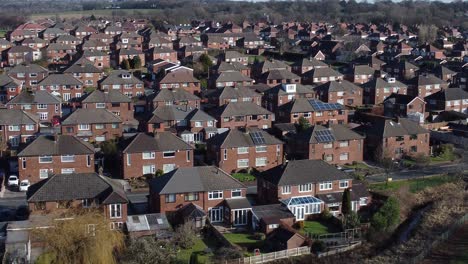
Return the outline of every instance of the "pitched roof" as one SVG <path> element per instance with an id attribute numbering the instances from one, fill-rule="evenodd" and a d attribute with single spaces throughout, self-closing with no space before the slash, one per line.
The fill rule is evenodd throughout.
<path id="1" fill-rule="evenodd" d="M 372 68 L 367 65 L 356 65 L 353 70 L 354 75 L 373 75 L 375 73 L 375 69 Z"/>
<path id="2" fill-rule="evenodd" d="M 368 134 L 374 135 L 385 138 L 391 137 L 429 133 L 429 131 L 422 127 L 416 122 L 410 120 L 406 118 L 399 118 L 397 122 L 393 120 L 381 118 L 373 122 L 370 126 L 366 128 L 365 133 Z"/>
<path id="3" fill-rule="evenodd" d="M 466 91 L 461 88 L 457 87 L 458 88 L 448 88 L 437 92 L 425 97 L 425 100 L 437 100 L 446 101 L 459 100 L 468 99 L 468 92 Z"/>
<path id="4" fill-rule="evenodd" d="M 293 66 L 300 67 L 316 67 L 318 68 L 323 67 L 327 67 L 329 66 L 325 63 L 321 61 L 314 58 L 308 58 L 310 59 L 305 58 L 301 60 L 294 63 Z"/>
<path id="5" fill-rule="evenodd" d="M 150 97 L 155 97 L 151 100 L 154 102 L 159 102 L 172 101 L 170 102 L 179 101 L 194 101 L 201 100 L 200 98 L 193 94 L 183 89 L 162 89 L 155 93 Z"/>
<path id="6" fill-rule="evenodd" d="M 89 155 L 94 154 L 94 147 L 90 144 L 74 136 L 68 135 L 57 135 L 55 141 L 53 136 L 40 136 L 34 140 L 18 153 L 18 156 L 43 156 L 48 155 L 52 156 L 63 155 Z"/>
<path id="7" fill-rule="evenodd" d="M 252 102 L 232 102 L 228 104 L 223 106 L 219 107 L 216 112 L 220 114 L 221 117 L 239 116 L 252 115 L 271 115 L 272 113 L 264 108 Z"/>
<path id="8" fill-rule="evenodd" d="M 409 83 L 419 86 L 431 85 L 438 84 L 448 84 L 448 83 L 441 79 L 437 77 L 432 74 L 420 74 L 420 75 L 415 77 L 410 80 L 409 79 Z"/>
<path id="9" fill-rule="evenodd" d="M 220 147 L 221 148 L 249 147 L 260 145 L 282 145 L 283 143 L 282 141 L 271 135 L 267 132 L 263 130 L 256 128 L 245 128 L 245 130 L 235 129 L 231 129 L 219 134 L 217 134 L 208 140 L 209 143 Z M 260 136 L 264 139 L 264 143 L 254 142 L 253 138 L 254 134 L 256 137 Z"/>
<path id="10" fill-rule="evenodd" d="M 19 94 L 10 100 L 7 104 L 7 105 L 16 104 L 54 104 L 61 103 L 61 99 L 60 98 L 53 95 L 46 91 L 38 90 L 39 91 L 31 92 L 23 92 Z"/>
<path id="11" fill-rule="evenodd" d="M 251 89 L 243 87 L 224 87 L 219 89 L 215 89 L 214 91 L 207 95 L 207 97 L 210 97 L 216 99 L 232 99 L 243 98 L 250 97 L 248 98 L 256 97 L 260 97 L 261 95 Z"/>
<path id="12" fill-rule="evenodd" d="M 22 110 L 14 109 L 0 109 L 0 124 L 3 125 L 18 125 L 37 124 L 38 122 L 38 117 L 35 116 L 30 113 L 26 112 Z"/>
<path id="13" fill-rule="evenodd" d="M 417 97 L 409 95 L 393 93 L 391 95 L 385 98 L 384 103 L 388 103 L 387 102 L 394 104 L 401 104 L 406 105 L 416 98 Z"/>
<path id="14" fill-rule="evenodd" d="M 224 190 L 244 188 L 246 186 L 222 170 L 214 166 L 200 166 L 198 167 L 179 168 L 163 175 L 150 181 L 150 191 L 159 195 L 168 194 L 194 192 L 203 192 L 219 190 Z"/>
<path id="15" fill-rule="evenodd" d="M 322 91 L 327 93 L 330 92 L 348 92 L 353 94 L 362 91 L 362 88 L 353 83 L 350 82 L 346 80 L 342 80 L 338 81 L 330 81 L 326 83 L 320 85 L 314 88 L 314 91 Z"/>
<path id="16" fill-rule="evenodd" d="M 124 143 L 125 147 L 122 153 L 139 153 L 149 151 L 163 151 L 188 150 L 193 149 L 191 146 L 177 136 L 169 132 L 157 132 L 154 136 L 148 135 L 144 133 L 139 133 L 129 139 Z"/>
<path id="17" fill-rule="evenodd" d="M 289 80 L 300 79 L 300 77 L 286 69 L 273 69 L 268 71 L 263 74 L 263 78 L 267 80 L 274 80 L 285 79 Z"/>
<path id="18" fill-rule="evenodd" d="M 116 123 L 120 123 L 123 121 L 119 117 L 115 115 L 107 109 L 81 109 L 76 110 L 69 115 L 62 123 L 63 125 L 80 124 L 95 124 Z"/>
<path id="19" fill-rule="evenodd" d="M 102 73 L 102 70 L 101 70 L 93 65 L 89 60 L 87 64 L 84 58 L 81 60 L 75 63 L 69 67 L 63 72 L 66 73 Z"/>
<path id="20" fill-rule="evenodd" d="M 94 90 L 93 92 L 81 98 L 80 98 L 82 103 L 127 103 L 131 102 L 131 99 L 127 96 L 118 91 L 114 90 L 109 90 L 109 92 L 105 92 L 98 90 Z"/>
<path id="21" fill-rule="evenodd" d="M 125 70 L 114 70 L 116 71 L 112 71 L 108 77 L 102 81 L 101 85 L 126 84 L 143 84 L 143 81 L 134 76 L 129 72 Z M 130 76 L 130 78 L 124 78 L 121 76 Z"/>
<path id="22" fill-rule="evenodd" d="M 250 78 L 244 75 L 238 71 L 224 71 L 219 74 L 220 75 L 216 78 L 216 82 L 251 82 L 254 81 Z"/>
<path id="23" fill-rule="evenodd" d="M 321 101 L 317 99 L 298 98 L 294 100 L 280 106 L 280 109 L 284 109 L 286 112 L 293 113 L 298 113 L 309 112 L 329 110 L 340 110 L 344 109 L 344 106 L 338 103 L 326 103 Z"/>
<path id="24" fill-rule="evenodd" d="M 406 85 L 400 82 L 395 80 L 395 81 L 390 83 L 385 80 L 381 78 L 375 78 L 364 84 L 363 83 L 362 87 L 367 88 L 374 89 L 391 88 L 395 87 L 400 88 L 407 87 Z"/>
<path id="25" fill-rule="evenodd" d="M 128 201 L 123 189 L 115 183 L 111 183 L 113 179 L 108 179 L 95 173 L 75 173 L 71 174 L 58 174 L 30 186 L 27 193 L 27 202 L 34 202 L 59 201 L 89 199 L 98 199 L 102 203 L 106 204 L 117 203 L 127 203 Z"/>
<path id="26" fill-rule="evenodd" d="M 198 82 L 200 81 L 193 76 L 193 71 L 187 70 L 175 70 L 177 71 L 172 71 L 167 73 L 167 74 L 158 82 L 162 84 L 169 83 L 185 83 Z"/>
<path id="27" fill-rule="evenodd" d="M 339 124 L 330 124 L 328 127 L 320 125 L 316 125 L 311 127 L 294 137 L 293 138 L 299 141 L 304 141 L 310 144 L 324 143 L 323 139 L 320 140 L 319 131 L 329 131 L 331 136 L 327 142 L 360 139 L 364 139 L 365 137 L 357 133 L 343 125 Z"/>
<path id="28" fill-rule="evenodd" d="M 238 62 L 227 62 L 223 61 L 217 65 L 213 67 L 218 73 L 222 72 L 231 71 L 239 71 L 249 69 L 248 66 L 246 66 Z"/>
<path id="29" fill-rule="evenodd" d="M 305 77 L 315 78 L 328 77 L 334 76 L 336 77 L 340 77 L 344 75 L 336 71 L 329 67 L 324 67 L 322 68 L 315 68 L 310 71 L 305 72 L 303 75 Z"/>
<path id="30" fill-rule="evenodd" d="M 36 64 L 18 64 L 9 70 L 8 74 L 17 73 L 44 73 L 48 72 L 48 70 Z"/>
<path id="31" fill-rule="evenodd" d="M 65 74 L 52 74 L 43 79 L 39 84 L 39 86 L 48 85 L 71 85 L 75 86 L 78 85 L 82 86 L 82 82 L 71 75 Z"/>
<path id="32" fill-rule="evenodd" d="M 317 183 L 327 181 L 344 180 L 352 178 L 344 172 L 340 171 L 336 167 L 321 160 L 291 160 L 284 165 L 280 165 L 261 173 L 261 177 L 265 180 L 279 186 L 288 185 L 296 185 L 310 183 Z"/>
<path id="33" fill-rule="evenodd" d="M 185 120 L 202 121 L 215 120 L 213 118 L 201 110 L 196 108 L 195 109 L 187 106 L 168 105 L 170 106 L 162 105 L 164 106 L 159 106 L 153 111 L 152 116 L 148 121 L 148 123 L 159 123 L 164 121 L 177 120 Z"/>

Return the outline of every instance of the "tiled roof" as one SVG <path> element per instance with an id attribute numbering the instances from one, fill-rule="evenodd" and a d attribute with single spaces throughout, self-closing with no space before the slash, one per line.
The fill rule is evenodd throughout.
<path id="1" fill-rule="evenodd" d="M 91 93 L 81 98 L 80 98 L 82 103 L 127 103 L 131 102 L 131 99 L 127 96 L 118 91 L 112 90 L 108 92 L 104 92 L 99 90 L 96 90 Z"/>
<path id="2" fill-rule="evenodd" d="M 7 105 L 14 104 L 54 104 L 61 103 L 61 99 L 51 94 L 46 91 L 38 90 L 39 91 L 31 92 L 23 92 L 11 99 L 7 104 Z"/>
<path id="3" fill-rule="evenodd" d="M 3 125 L 22 125 L 33 124 L 37 124 L 38 120 L 38 118 L 29 113 L 22 110 L 12 109 L 0 109 L 0 124 Z"/>
<path id="4" fill-rule="evenodd" d="M 18 154 L 19 157 L 26 156 L 43 156 L 48 155 L 52 156 L 63 155 L 90 155 L 94 154 L 94 147 L 90 144 L 74 136 L 68 135 L 57 135 L 55 141 L 53 136 L 40 136 L 30 143 L 22 150 Z"/>
<path id="5" fill-rule="evenodd" d="M 272 113 L 264 108 L 252 102 L 232 102 L 228 104 L 220 107 L 217 111 L 220 115 L 222 117 L 240 116 L 251 115 L 271 115 Z"/>
<path id="6" fill-rule="evenodd" d="M 71 75 L 67 74 L 52 74 L 43 79 L 39 84 L 39 86 L 56 85 L 70 85 L 74 86 L 78 85 L 82 86 L 82 82 Z"/>
<path id="7" fill-rule="evenodd" d="M 260 145 L 255 143 L 252 138 L 252 133 L 256 132 L 262 136 L 265 141 L 264 143 L 261 143 L 261 145 L 282 145 L 283 143 L 282 141 L 271 135 L 267 132 L 263 130 L 254 128 L 246 128 L 244 132 L 238 129 L 231 129 L 227 131 L 220 134 L 217 134 L 208 140 L 209 143 L 219 146 L 222 148 L 253 147 L 252 146 Z"/>
<path id="8" fill-rule="evenodd" d="M 157 132 L 154 136 L 148 135 L 144 133 L 139 133 L 128 140 L 124 143 L 125 147 L 122 153 L 139 153 L 149 151 L 167 151 L 188 150 L 193 149 L 192 147 L 180 138 L 170 132 Z"/>
<path id="9" fill-rule="evenodd" d="M 116 123 L 120 123 L 122 122 L 120 118 L 112 113 L 106 109 L 78 109 L 73 112 L 63 121 L 62 125 L 83 124 L 97 124 Z"/>

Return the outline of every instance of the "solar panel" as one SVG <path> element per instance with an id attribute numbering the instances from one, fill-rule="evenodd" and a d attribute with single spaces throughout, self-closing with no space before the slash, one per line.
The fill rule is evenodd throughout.
<path id="1" fill-rule="evenodd" d="M 320 143 L 325 142 L 331 142 L 335 141 L 335 137 L 333 135 L 330 130 L 320 130 L 315 132 L 315 136 L 316 140 Z"/>
<path id="2" fill-rule="evenodd" d="M 264 138 L 262 133 L 258 132 L 251 132 L 250 135 L 252 140 L 255 145 L 262 145 L 266 143 L 265 139 Z"/>
<path id="3" fill-rule="evenodd" d="M 320 111 L 327 110 L 331 110 L 342 109 L 343 107 L 341 104 L 337 103 L 325 103 L 321 101 L 317 100 L 309 100 L 309 102 L 314 109 L 315 110 Z"/>

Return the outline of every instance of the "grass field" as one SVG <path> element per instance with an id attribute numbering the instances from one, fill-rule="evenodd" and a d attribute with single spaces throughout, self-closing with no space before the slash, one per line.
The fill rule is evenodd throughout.
<path id="1" fill-rule="evenodd" d="M 409 192 L 416 193 L 430 187 L 441 185 L 445 183 L 452 182 L 457 180 L 457 178 L 444 175 L 436 176 L 416 179 L 406 180 L 394 181 L 386 183 L 379 183 L 370 185 L 371 190 L 396 190 L 406 185 L 409 185 Z"/>
<path id="2" fill-rule="evenodd" d="M 317 235 L 340 232 L 340 228 L 330 223 L 323 222 L 317 221 L 304 221 L 304 228 L 298 231 L 303 234 L 307 233 Z"/>
<path id="3" fill-rule="evenodd" d="M 252 175 L 248 173 L 233 173 L 232 176 L 233 177 L 241 182 L 255 181 L 256 180 L 255 176 Z"/>
<path id="4" fill-rule="evenodd" d="M 226 239 L 233 244 L 236 244 L 242 247 L 246 248 L 250 251 L 256 248 L 260 248 L 263 246 L 264 242 L 263 240 L 258 240 L 254 238 L 252 234 L 246 233 L 225 233 L 227 234 L 223 234 Z"/>
<path id="5" fill-rule="evenodd" d="M 194 246 L 190 249 L 181 250 L 177 255 L 178 260 L 182 263 L 189 263 L 191 258 L 195 258 L 197 259 L 199 263 L 206 263 L 211 255 L 213 254 L 206 254 L 204 250 L 209 247 L 208 246 L 206 242 L 200 238 L 197 238 L 197 239 Z"/>
<path id="6" fill-rule="evenodd" d="M 161 13 L 163 11 L 159 9 L 101 9 L 97 10 L 73 11 L 68 11 L 60 12 L 59 16 L 63 19 L 64 18 L 79 18 L 85 16 L 89 16 L 93 15 L 97 17 L 102 16 L 112 16 L 113 12 L 116 16 L 129 15 L 135 15 L 139 14 L 148 15 L 153 15 L 155 16 Z M 31 17 L 33 19 L 50 18 L 56 16 L 56 13 L 42 13 L 40 14 L 32 14 Z"/>

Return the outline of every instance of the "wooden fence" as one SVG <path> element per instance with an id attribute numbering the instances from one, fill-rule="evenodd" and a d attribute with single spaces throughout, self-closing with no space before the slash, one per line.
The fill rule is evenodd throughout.
<path id="1" fill-rule="evenodd" d="M 311 251 L 310 247 L 304 246 L 306 247 L 302 247 L 296 248 L 280 251 L 273 252 L 262 254 L 255 256 L 248 257 L 230 260 L 227 260 L 222 263 L 229 264 L 249 264 L 264 263 L 275 260 L 287 258 L 295 256 L 299 256 L 303 255 L 310 254 Z"/>

